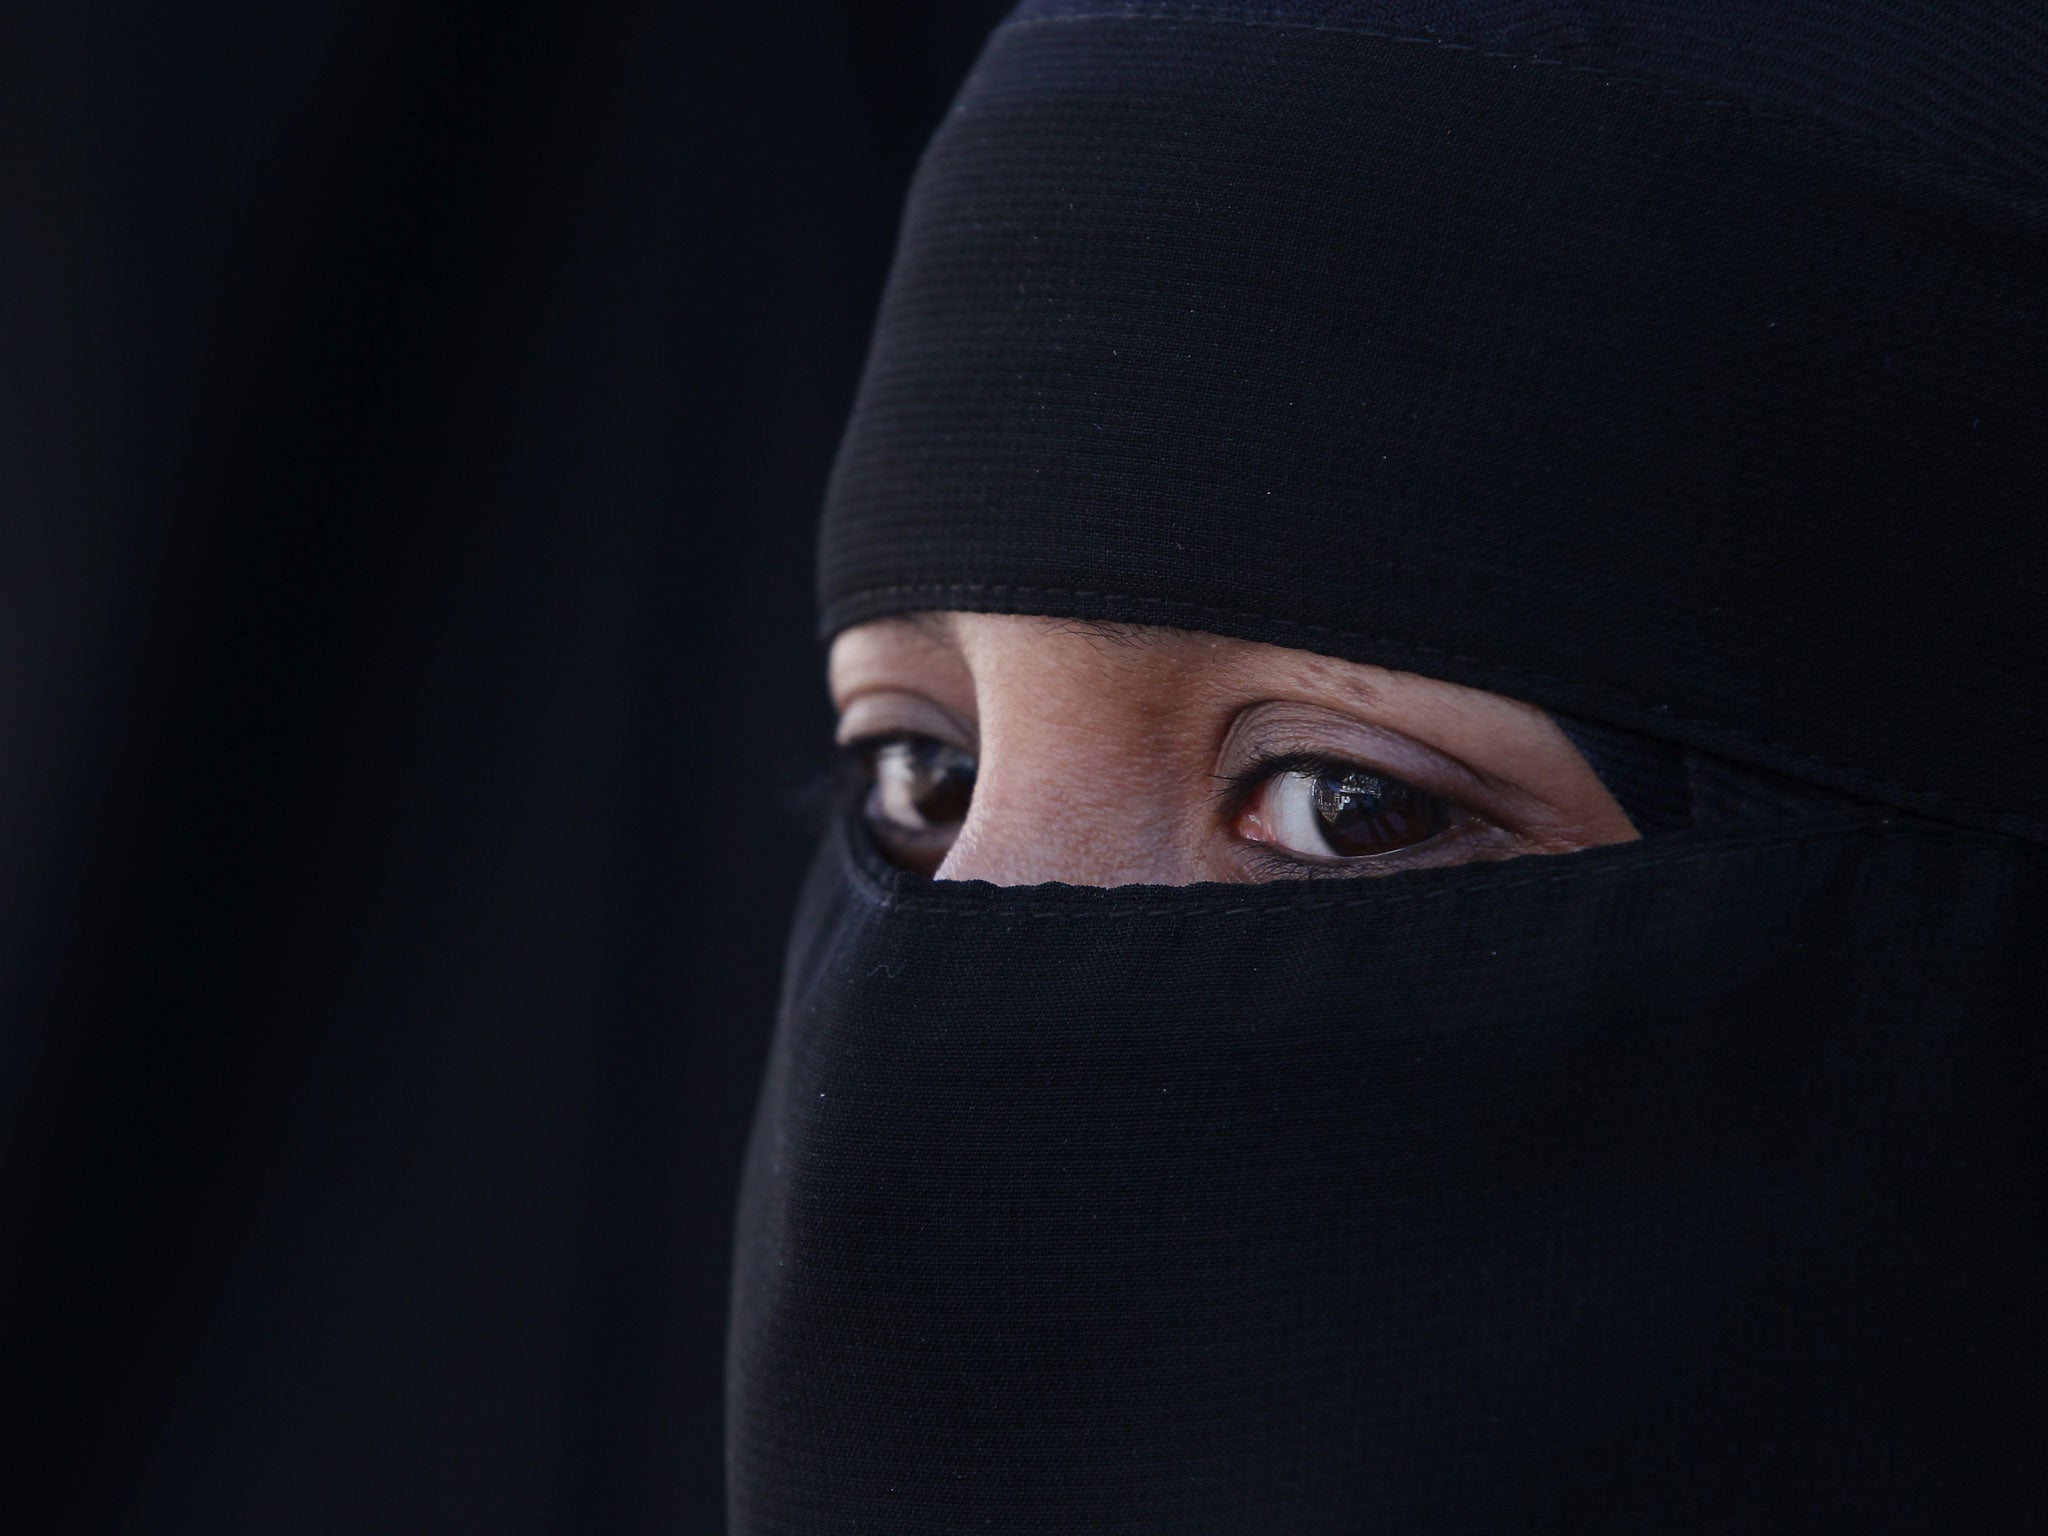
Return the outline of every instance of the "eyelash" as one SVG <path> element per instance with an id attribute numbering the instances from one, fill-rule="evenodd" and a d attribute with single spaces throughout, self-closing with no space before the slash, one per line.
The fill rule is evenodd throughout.
<path id="1" fill-rule="evenodd" d="M 870 785 L 874 769 L 874 757 L 881 747 L 891 742 L 918 739 L 913 732 L 875 734 L 834 744 L 832 775 L 834 783 L 842 794 L 858 794 Z"/>
<path id="2" fill-rule="evenodd" d="M 1255 791 L 1272 779 L 1291 772 L 1322 773 L 1332 769 L 1349 768 L 1380 772 L 1369 765 L 1309 752 L 1288 752 L 1257 760 L 1238 773 L 1215 775 L 1221 786 L 1216 793 L 1216 798 L 1234 813 L 1241 809 Z"/>

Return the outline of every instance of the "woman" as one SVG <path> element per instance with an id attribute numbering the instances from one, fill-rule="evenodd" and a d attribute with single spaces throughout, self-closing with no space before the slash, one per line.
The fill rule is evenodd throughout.
<path id="1" fill-rule="evenodd" d="M 919 170 L 868 368 L 828 496 L 820 579 L 843 737 L 868 774 L 808 886 L 743 1196 L 728 1396 L 737 1531 L 2024 1531 L 2048 1517 L 2039 1235 L 2043 878 L 2041 499 L 2048 461 L 2048 137 L 2040 110 L 2048 32 L 2036 14 L 1732 8 L 1283 0 L 1125 5 L 1033 0 L 997 32 Z"/>

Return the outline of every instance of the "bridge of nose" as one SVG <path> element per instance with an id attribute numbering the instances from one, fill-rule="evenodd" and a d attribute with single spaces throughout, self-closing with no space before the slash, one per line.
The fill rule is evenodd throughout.
<path id="1" fill-rule="evenodd" d="M 980 776 L 961 836 L 939 872 L 939 878 L 988 880 L 1000 884 L 1181 884 L 1212 877 L 1203 863 L 1203 809 L 1213 789 L 1206 764 L 1193 763 L 1186 743 L 1155 729 L 1136 711 L 1117 711 L 1077 722 L 1043 717 L 1011 721 L 1005 729 L 985 733 Z"/>

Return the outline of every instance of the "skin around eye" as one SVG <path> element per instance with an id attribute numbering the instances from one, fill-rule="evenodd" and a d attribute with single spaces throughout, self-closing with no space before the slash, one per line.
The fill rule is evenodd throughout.
<path id="1" fill-rule="evenodd" d="M 1238 776 L 1228 794 L 1238 804 L 1228 817 L 1232 836 L 1271 849 L 1275 855 L 1325 866 L 1381 860 L 1446 836 L 1470 815 L 1437 794 L 1357 764 L 1295 757 L 1271 763 Z M 944 862 L 970 811 L 979 764 L 970 752 L 927 737 L 907 735 L 853 742 L 848 748 L 865 775 L 864 815 L 875 838 L 892 862 L 928 877 Z M 1276 875 L 1290 872 L 1276 864 L 1264 866 Z"/>
<path id="2" fill-rule="evenodd" d="M 841 742 L 858 771 L 865 820 L 879 848 L 901 867 L 933 878 L 1108 885 L 1353 877 L 1583 848 L 1633 839 L 1636 830 L 1556 724 L 1537 706 L 1449 683 L 1272 645 L 1183 630 L 995 614 L 924 613 L 868 622 L 834 640 L 831 674 Z"/>

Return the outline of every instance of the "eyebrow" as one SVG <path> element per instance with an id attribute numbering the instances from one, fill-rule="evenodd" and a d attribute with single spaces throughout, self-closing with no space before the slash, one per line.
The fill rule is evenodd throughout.
<path id="1" fill-rule="evenodd" d="M 1170 649 L 1188 639 L 1188 632 L 1169 626 L 1040 614 L 1054 633 L 1079 635 L 1124 649 Z M 889 616 L 889 622 L 904 624 L 937 644 L 958 649 L 957 622 L 958 612 L 951 610 L 916 610 Z"/>
<path id="2" fill-rule="evenodd" d="M 1077 634 L 1123 649 L 1173 649 L 1189 641 L 1190 632 L 1171 627 L 1150 624 L 1055 617 L 1051 620 L 1054 633 Z"/>

